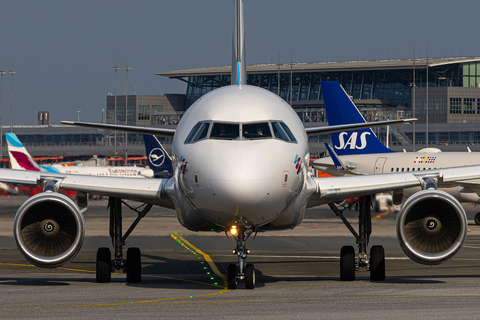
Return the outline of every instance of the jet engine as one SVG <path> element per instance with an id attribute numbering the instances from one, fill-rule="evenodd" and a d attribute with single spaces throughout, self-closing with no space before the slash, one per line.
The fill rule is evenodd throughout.
<path id="1" fill-rule="evenodd" d="M 406 201 L 398 213 L 396 227 L 398 240 L 403 250 L 409 258 L 418 263 L 428 265 L 434 265 L 439 264 L 454 256 L 462 246 L 466 238 L 467 228 L 467 216 L 461 204 L 453 197 L 447 193 L 436 189 L 430 189 L 417 192 Z"/>
<path id="2" fill-rule="evenodd" d="M 14 236 L 19 250 L 27 261 L 36 266 L 50 268 L 57 267 L 68 262 L 74 258 L 79 251 L 83 243 L 84 235 L 84 218 L 74 202 L 69 198 L 62 194 L 53 192 L 44 192 L 31 197 L 18 209 L 14 222 Z"/>

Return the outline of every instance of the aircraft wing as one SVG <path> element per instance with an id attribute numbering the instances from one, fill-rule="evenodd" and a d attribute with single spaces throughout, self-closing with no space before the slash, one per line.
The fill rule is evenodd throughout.
<path id="1" fill-rule="evenodd" d="M 0 182 L 29 185 L 37 185 L 42 186 L 47 182 L 51 180 L 57 180 L 60 189 L 89 193 L 131 200 L 148 203 L 169 208 L 174 208 L 173 201 L 164 193 L 169 184 L 169 179 L 152 179 L 113 177 L 92 176 L 67 174 L 47 172 L 20 170 L 4 169 L 0 169 Z"/>
<path id="2" fill-rule="evenodd" d="M 366 175 L 336 177 L 318 178 L 312 178 L 314 184 L 309 187 L 315 189 L 309 199 L 307 207 L 311 207 L 327 203 L 343 200 L 349 198 L 402 189 L 425 185 L 423 178 L 430 178 L 434 179 L 439 187 L 443 185 L 460 185 L 465 184 L 469 180 L 473 181 L 480 178 L 480 166 L 476 166 L 456 167 L 412 172 Z"/>
<path id="3" fill-rule="evenodd" d="M 319 127 L 313 127 L 305 128 L 307 135 L 309 136 L 313 135 L 328 134 L 337 132 L 353 130 L 381 126 L 393 125 L 394 124 L 414 122 L 418 120 L 415 117 L 410 119 L 405 119 L 385 121 L 360 123 L 352 124 L 335 125 Z"/>
<path id="4" fill-rule="evenodd" d="M 133 126 L 117 125 L 107 124 L 91 123 L 85 122 L 65 121 L 61 121 L 62 124 L 76 126 L 110 130 L 121 131 L 139 134 L 156 135 L 169 137 L 173 137 L 175 133 L 175 129 L 169 128 L 147 127 Z"/>

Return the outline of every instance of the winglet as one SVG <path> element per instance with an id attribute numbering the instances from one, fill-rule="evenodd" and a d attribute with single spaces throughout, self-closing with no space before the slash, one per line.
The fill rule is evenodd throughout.
<path id="1" fill-rule="evenodd" d="M 168 154 L 164 148 L 160 143 L 156 137 L 152 135 L 144 135 L 144 139 L 145 143 L 146 153 L 150 169 L 153 170 L 155 179 L 159 177 L 165 178 L 163 177 L 169 178 L 173 176 L 173 166 L 172 161 Z"/>
<path id="2" fill-rule="evenodd" d="M 324 143 L 327 149 L 327 150 L 331 157 L 333 162 L 334 162 L 336 169 L 340 171 L 346 171 L 346 167 L 343 163 L 342 161 L 335 152 L 329 145 L 327 142 Z"/>
<path id="3" fill-rule="evenodd" d="M 335 151 L 331 148 L 329 144 L 325 142 L 326 143 L 324 143 L 327 149 L 327 150 L 331 157 L 337 170 L 343 172 L 356 175 L 359 175 L 359 173 L 349 170 L 343 162 L 338 156 Z"/>

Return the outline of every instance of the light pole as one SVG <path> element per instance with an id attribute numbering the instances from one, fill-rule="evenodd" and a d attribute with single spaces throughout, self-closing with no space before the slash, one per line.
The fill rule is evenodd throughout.
<path id="1" fill-rule="evenodd" d="M 426 71 L 426 131 L 425 135 L 426 143 L 426 148 L 428 148 L 429 141 L 428 138 L 429 130 L 428 126 L 429 120 L 429 73 L 428 75 L 429 70 L 428 69 L 429 65 L 428 46 L 427 47 L 427 52 Z"/>
<path id="2" fill-rule="evenodd" d="M 132 68 L 128 66 L 128 53 L 126 56 L 126 66 L 124 69 L 126 72 L 126 85 L 125 94 L 126 98 L 125 113 L 126 118 L 125 119 L 125 124 L 128 125 L 128 71 L 132 69 Z M 126 165 L 128 160 L 128 134 L 129 133 L 125 132 L 125 160 L 124 164 Z"/>
<path id="3" fill-rule="evenodd" d="M 117 122 L 117 70 L 120 70 L 120 67 L 117 67 L 117 57 L 115 54 L 115 67 L 111 68 L 115 71 L 115 89 L 114 116 L 114 123 L 116 126 Z M 114 134 L 114 157 L 118 156 L 117 155 L 117 149 L 116 151 L 117 143 L 117 132 L 115 129 Z"/>
<path id="4" fill-rule="evenodd" d="M 80 115 L 81 111 L 77 111 L 77 121 L 80 122 Z"/>
<path id="5" fill-rule="evenodd" d="M 0 92 L 0 159 L 3 159 L 3 77 L 6 73 L 3 69 L 3 58 L 0 62 L 0 73 L 1 77 Z"/>
<path id="6" fill-rule="evenodd" d="M 412 108 L 413 118 L 415 118 L 416 113 L 415 106 L 416 108 L 415 94 L 416 86 L 415 82 L 416 78 L 415 69 L 415 47 L 413 47 L 413 75 L 412 94 Z M 413 134 L 412 139 L 413 137 L 413 141 L 412 145 L 413 149 L 412 151 L 415 152 L 416 150 L 415 146 L 416 136 L 415 138 L 416 133 L 415 122 L 413 122 L 413 129 L 412 127 Z"/>
<path id="7" fill-rule="evenodd" d="M 11 133 L 13 133 L 13 75 L 17 73 L 13 70 L 13 58 L 12 60 L 12 70 L 8 73 L 11 74 L 11 118 L 10 125 Z"/>

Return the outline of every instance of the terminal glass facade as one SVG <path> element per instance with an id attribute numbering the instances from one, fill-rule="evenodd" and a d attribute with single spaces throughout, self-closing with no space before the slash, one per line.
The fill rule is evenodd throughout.
<path id="1" fill-rule="evenodd" d="M 400 107 L 407 110 L 411 108 L 413 75 L 413 69 L 378 70 L 356 71 L 324 72 L 314 72 L 292 73 L 292 91 L 291 95 L 292 101 L 318 101 L 323 100 L 320 87 L 320 81 L 338 81 L 354 100 L 384 100 L 390 107 Z M 450 86 L 468 86 L 472 83 L 480 83 L 480 63 L 471 63 L 442 65 L 429 68 L 429 87 Z M 279 83 L 278 74 L 247 74 L 247 84 L 261 87 L 281 96 L 286 101 L 290 101 L 290 73 L 280 73 L 280 86 Z M 219 75 L 213 76 L 206 75 L 202 76 L 190 76 L 187 91 L 187 100 L 190 104 L 203 95 L 217 88 L 230 84 L 230 75 Z M 416 72 L 415 83 L 417 87 L 426 87 L 426 70 L 418 68 Z"/>

